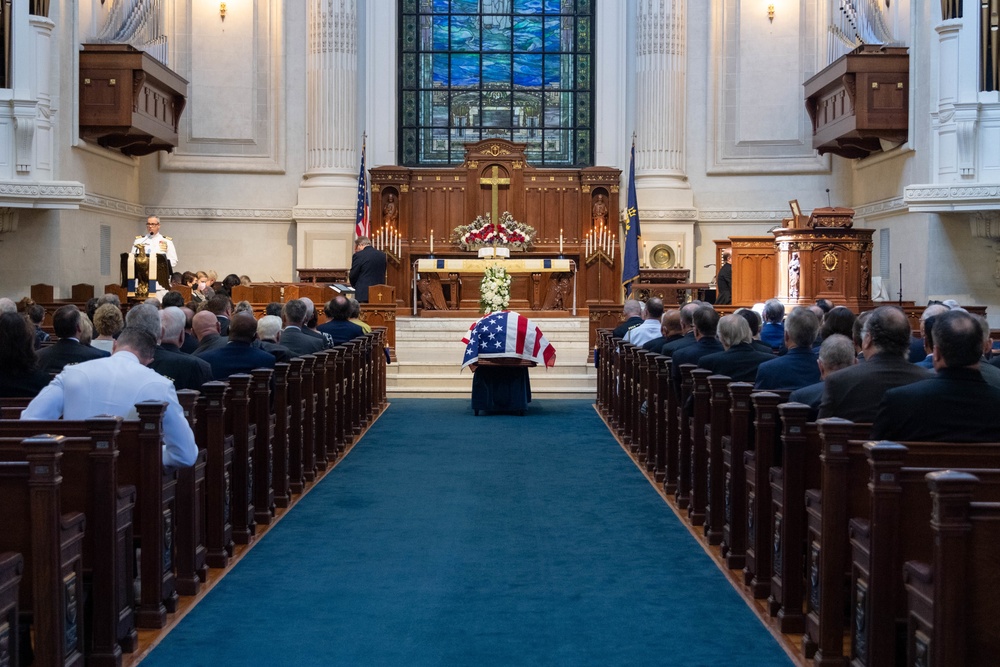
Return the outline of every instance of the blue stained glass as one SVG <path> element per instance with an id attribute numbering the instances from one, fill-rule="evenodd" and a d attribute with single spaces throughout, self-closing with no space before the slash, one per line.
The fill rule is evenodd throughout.
<path id="1" fill-rule="evenodd" d="M 542 13 L 542 0 L 515 0 L 513 11 L 515 15 L 534 14 L 538 14 Z"/>
<path id="2" fill-rule="evenodd" d="M 513 67 L 514 75 L 514 82 L 516 86 L 529 87 L 538 87 L 542 85 L 542 55 L 515 54 L 514 57 L 514 63 Z"/>
<path id="3" fill-rule="evenodd" d="M 436 51 L 447 51 L 449 48 L 449 20 L 448 16 L 433 16 L 433 49 Z"/>
<path id="4" fill-rule="evenodd" d="M 446 13 L 450 10 L 451 0 L 433 0 L 433 11 L 436 13 Z"/>
<path id="5" fill-rule="evenodd" d="M 515 19 L 514 28 L 514 38 L 513 52 L 530 52 L 541 51 L 543 47 L 542 31 L 542 19 L 535 17 L 524 17 Z"/>
<path id="6" fill-rule="evenodd" d="M 562 87 L 561 62 L 563 56 L 551 55 L 545 56 L 544 71 L 544 86 L 547 88 L 557 88 Z"/>
<path id="7" fill-rule="evenodd" d="M 451 10 L 453 14 L 478 14 L 479 8 L 479 4 L 478 0 L 451 0 Z"/>
<path id="8" fill-rule="evenodd" d="M 456 54 L 452 56 L 451 75 L 451 82 L 453 87 L 479 87 L 480 81 L 479 62 L 480 56 L 477 54 Z"/>
<path id="9" fill-rule="evenodd" d="M 451 51 L 461 51 L 480 52 L 479 39 L 480 35 L 479 30 L 479 20 L 477 16 L 453 16 L 451 27 Z"/>
<path id="10" fill-rule="evenodd" d="M 449 57 L 445 54 L 438 54 L 431 56 L 433 62 L 432 66 L 433 70 L 433 87 L 438 88 L 447 87 L 449 82 Z"/>
<path id="11" fill-rule="evenodd" d="M 511 47 L 511 34 L 510 27 L 504 24 L 503 17 L 489 16 L 482 16 L 483 25 L 482 38 L 482 51 L 487 52 L 495 52 L 499 51 L 504 52 L 510 51 Z"/>
<path id="12" fill-rule="evenodd" d="M 499 54 L 493 55 L 483 54 L 483 83 L 492 83 L 509 82 L 511 77 L 511 62 L 508 56 Z"/>
<path id="13" fill-rule="evenodd" d="M 546 17 L 544 21 L 545 24 L 544 47 L 547 52 L 557 52 L 562 51 L 561 30 L 561 20 L 557 17 Z"/>
<path id="14" fill-rule="evenodd" d="M 573 4 L 571 3 L 565 3 L 564 0 L 544 0 L 544 5 L 546 13 L 558 13 L 564 10 L 562 4 Z"/>

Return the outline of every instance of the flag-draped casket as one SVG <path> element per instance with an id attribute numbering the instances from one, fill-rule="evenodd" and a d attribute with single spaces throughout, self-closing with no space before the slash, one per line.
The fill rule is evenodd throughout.
<path id="1" fill-rule="evenodd" d="M 508 360 L 540 363 L 548 367 L 554 366 L 556 355 L 555 349 L 547 340 L 539 328 L 527 318 L 514 311 L 502 311 L 487 315 L 473 324 L 463 341 L 466 345 L 462 368 L 487 360 Z"/>

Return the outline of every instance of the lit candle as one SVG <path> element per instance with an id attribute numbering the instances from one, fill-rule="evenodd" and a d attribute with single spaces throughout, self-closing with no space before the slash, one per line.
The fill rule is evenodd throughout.
<path id="1" fill-rule="evenodd" d="M 396 235 L 397 257 L 401 257 L 401 237 L 397 229 L 396 231 Z"/>
<path id="2" fill-rule="evenodd" d="M 434 250 L 434 235 L 433 228 L 430 232 L 430 253 L 433 254 Z"/>
<path id="3" fill-rule="evenodd" d="M 563 254 L 563 230 L 564 229 L 560 228 L 559 245 L 559 251 L 560 255 Z"/>

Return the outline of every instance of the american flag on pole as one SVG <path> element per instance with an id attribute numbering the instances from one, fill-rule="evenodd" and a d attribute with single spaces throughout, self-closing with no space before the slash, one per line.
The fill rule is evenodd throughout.
<path id="1" fill-rule="evenodd" d="M 556 351 L 539 329 L 529 319 L 511 311 L 503 311 L 490 314 L 476 322 L 462 341 L 467 344 L 462 369 L 482 359 L 520 359 L 543 363 L 547 368 L 555 365 Z"/>
<path id="2" fill-rule="evenodd" d="M 370 232 L 369 207 L 369 198 L 366 169 L 365 168 L 366 144 L 366 137 L 363 137 L 363 145 L 361 159 L 361 164 L 358 183 L 358 197 L 356 223 L 356 227 L 355 231 L 356 237 L 369 236 Z"/>

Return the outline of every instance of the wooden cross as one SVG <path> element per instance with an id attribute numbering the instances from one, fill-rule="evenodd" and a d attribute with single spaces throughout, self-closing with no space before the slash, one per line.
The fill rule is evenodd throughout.
<path id="1" fill-rule="evenodd" d="M 480 185 L 492 185 L 492 217 L 491 222 L 495 225 L 499 225 L 498 200 L 499 185 L 510 185 L 510 178 L 498 178 L 499 168 L 496 164 L 492 166 L 492 178 L 480 178 Z"/>

